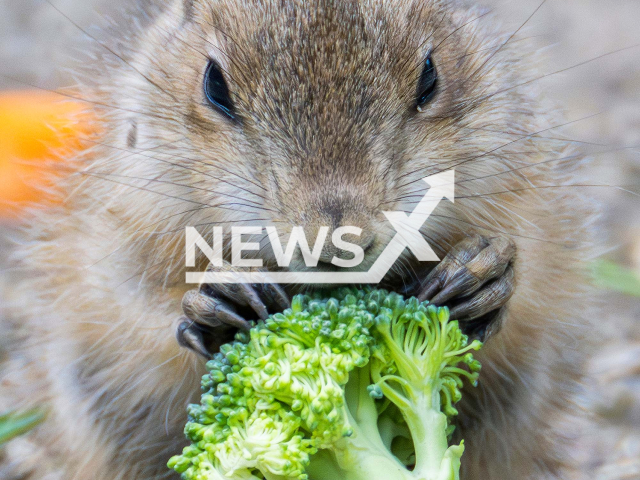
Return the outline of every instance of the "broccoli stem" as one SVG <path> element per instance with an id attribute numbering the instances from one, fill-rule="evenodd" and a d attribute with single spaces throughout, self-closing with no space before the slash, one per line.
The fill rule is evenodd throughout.
<path id="1" fill-rule="evenodd" d="M 460 459 L 464 450 L 464 444 L 449 446 L 447 436 L 447 415 L 441 411 L 442 370 L 445 365 L 448 316 L 448 310 L 438 311 L 439 325 L 428 335 L 417 335 L 415 324 L 400 322 L 392 324 L 380 324 L 378 330 L 382 335 L 398 369 L 398 374 L 381 375 L 380 364 L 371 369 L 373 379 L 384 395 L 400 409 L 407 424 L 414 444 L 416 464 L 411 474 L 415 480 L 459 480 Z"/>
<path id="2" fill-rule="evenodd" d="M 390 452 L 380 435 L 376 405 L 365 387 L 371 383 L 369 365 L 363 368 L 354 370 L 345 389 L 345 408 L 353 433 L 336 444 L 333 449 L 322 450 L 312 457 L 308 470 L 310 480 L 369 480 L 373 479 L 390 480 L 459 480 L 460 457 L 463 451 L 463 445 L 449 447 L 446 433 L 448 417 L 433 405 L 439 406 L 439 389 L 431 386 L 424 387 L 417 393 L 412 389 L 411 399 L 407 401 L 405 408 L 401 408 L 412 436 L 416 452 L 416 468 L 410 471 Z"/>
<path id="3" fill-rule="evenodd" d="M 424 407 L 423 402 L 418 402 L 412 410 L 403 412 L 407 423 L 411 432 L 416 454 L 416 465 L 412 473 L 414 478 L 430 480 L 457 480 L 459 476 L 460 458 L 464 450 L 463 444 L 449 446 L 446 432 L 447 428 L 447 416 L 438 409 Z"/>
<path id="4" fill-rule="evenodd" d="M 371 384 L 370 375 L 370 366 L 352 371 L 348 383 L 345 388 L 345 412 L 352 430 L 351 436 L 343 438 L 332 449 L 322 450 L 312 457 L 308 470 L 310 480 L 369 480 L 373 479 L 396 480 L 412 480 L 411 472 L 395 458 L 387 448 L 380 435 L 378 427 L 378 412 L 374 401 L 367 391 L 367 386 Z"/>
<path id="5" fill-rule="evenodd" d="M 389 454 L 381 454 L 381 452 L 370 450 L 368 445 L 363 445 L 358 441 L 350 441 L 345 443 L 345 451 L 333 451 L 323 450 L 315 456 L 307 470 L 310 480 L 370 480 L 374 479 L 395 480 L 415 480 L 411 473 L 394 458 Z"/>
<path id="6" fill-rule="evenodd" d="M 377 438 L 368 438 L 361 426 L 353 424 L 353 436 L 344 439 L 331 450 L 321 450 L 318 454 L 314 455 L 307 470 L 310 480 L 370 480 L 374 479 L 395 480 L 414 480 L 411 473 L 385 448 L 380 448 Z"/>
<path id="7" fill-rule="evenodd" d="M 449 446 L 447 436 L 447 416 L 440 409 L 440 388 L 431 381 L 421 381 L 414 379 L 411 385 L 403 385 L 406 396 L 397 391 L 384 382 L 380 385 L 386 397 L 391 399 L 400 409 L 405 419 L 413 440 L 416 458 L 416 464 L 414 470 L 410 472 L 413 479 L 424 480 L 459 480 L 460 458 L 464 450 L 463 444 Z"/>

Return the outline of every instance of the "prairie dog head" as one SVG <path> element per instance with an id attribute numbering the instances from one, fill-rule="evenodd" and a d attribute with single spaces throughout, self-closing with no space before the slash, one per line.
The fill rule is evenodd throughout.
<path id="1" fill-rule="evenodd" d="M 523 67 L 503 38 L 486 25 L 488 18 L 485 11 L 448 0 L 277 0 L 177 0 L 142 32 L 129 66 L 124 66 L 111 81 L 111 95 L 125 111 L 118 114 L 117 140 L 138 153 L 120 163 L 120 168 L 140 178 L 153 178 L 168 196 L 191 201 L 162 210 L 169 229 L 239 222 L 277 225 L 280 235 L 287 235 L 293 226 L 303 226 L 312 245 L 319 227 L 356 226 L 363 234 L 344 236 L 367 251 L 363 266 L 371 265 L 394 232 L 381 212 L 392 210 L 410 211 L 428 188 L 421 178 L 456 166 L 459 175 L 492 171 L 491 155 L 481 163 L 469 160 L 496 146 L 495 134 L 487 133 L 487 128 L 525 130 L 531 121 L 527 99 L 511 88 Z M 432 220 L 428 237 L 445 239 L 466 226 L 453 224 L 444 217 Z M 305 269 L 301 255 L 291 263 L 291 269 Z M 157 199 L 148 208 L 148 216 L 157 213 Z M 457 215 L 450 205 L 444 207 L 448 215 Z M 320 257 L 325 264 L 331 252 Z"/>

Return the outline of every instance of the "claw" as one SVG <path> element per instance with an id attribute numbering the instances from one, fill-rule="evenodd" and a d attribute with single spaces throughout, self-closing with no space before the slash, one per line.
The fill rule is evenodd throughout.
<path id="1" fill-rule="evenodd" d="M 267 297 L 272 299 L 272 301 L 279 310 L 285 310 L 291 306 L 291 302 L 288 295 L 280 285 L 274 284 L 266 284 L 261 286 L 263 291 L 267 296 Z"/>
<path id="2" fill-rule="evenodd" d="M 226 324 L 241 329 L 249 330 L 251 324 L 234 311 L 233 307 L 224 301 L 212 296 L 206 294 L 198 290 L 191 290 L 184 295 L 182 302 L 182 307 L 185 314 L 188 318 L 199 324 L 214 328 Z"/>
<path id="3" fill-rule="evenodd" d="M 456 245 L 449 253 L 427 276 L 418 296 L 419 301 L 431 300 L 438 290 L 448 283 L 456 271 L 461 268 L 487 247 L 488 243 L 484 238 L 478 235 L 475 235 L 465 239 Z"/>
<path id="4" fill-rule="evenodd" d="M 502 321 L 501 320 L 500 310 L 494 310 L 494 311 L 473 320 L 461 320 L 463 331 L 468 335 L 471 340 L 478 340 L 482 342 L 486 342 L 486 339 L 496 334 L 501 328 Z"/>
<path id="5" fill-rule="evenodd" d="M 260 319 L 264 320 L 269 316 L 268 311 L 266 306 L 253 286 L 246 284 L 240 284 L 239 287 L 239 291 L 240 299 L 254 311 L 258 315 Z"/>
<path id="6" fill-rule="evenodd" d="M 474 287 L 470 285 L 473 281 L 470 276 L 462 275 L 456 275 L 451 282 L 446 285 L 439 293 L 431 298 L 431 302 L 435 305 L 442 305 L 450 299 L 466 291 L 472 292 Z"/>
<path id="7" fill-rule="evenodd" d="M 496 310 L 504 306 L 512 295 L 514 290 L 514 273 L 512 268 L 508 267 L 502 276 L 479 290 L 472 298 L 461 303 L 455 306 L 451 309 L 451 317 L 461 320 L 474 320 L 489 312 Z"/>
<path id="8" fill-rule="evenodd" d="M 423 287 L 421 293 L 419 293 L 418 298 L 419 301 L 422 302 L 432 299 L 435 293 L 441 288 L 442 284 L 442 280 L 438 277 L 433 278 L 428 280 L 428 281 Z"/>
<path id="9" fill-rule="evenodd" d="M 225 298 L 232 304 L 244 307 L 250 307 L 257 315 L 261 319 L 266 319 L 268 315 L 267 307 L 254 287 L 248 284 L 237 284 L 233 285 L 217 285 L 214 287 L 211 285 L 202 285 L 201 290 L 209 296 Z"/>
<path id="10" fill-rule="evenodd" d="M 211 356 L 204 343 L 202 331 L 198 329 L 194 322 L 183 318 L 176 331 L 176 337 L 178 342 L 181 346 L 189 349 L 210 360 Z"/>

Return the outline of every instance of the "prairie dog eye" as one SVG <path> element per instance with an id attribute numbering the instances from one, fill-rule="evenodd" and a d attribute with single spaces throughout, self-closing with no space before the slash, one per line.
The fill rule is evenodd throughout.
<path id="1" fill-rule="evenodd" d="M 417 88 L 416 107 L 418 111 L 422 112 L 425 105 L 432 100 L 435 95 L 437 89 L 438 79 L 437 71 L 430 53 L 426 58 L 418 84 Z"/>
<path id="2" fill-rule="evenodd" d="M 218 64 L 214 61 L 210 61 L 205 74 L 204 83 L 204 91 L 207 98 L 214 108 L 231 119 L 235 119 L 234 111 L 234 107 L 230 97 L 228 87 L 222 72 Z"/>

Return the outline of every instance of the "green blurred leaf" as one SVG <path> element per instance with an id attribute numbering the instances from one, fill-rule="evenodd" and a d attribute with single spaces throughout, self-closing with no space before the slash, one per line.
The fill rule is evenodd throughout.
<path id="1" fill-rule="evenodd" d="M 594 263 L 594 278 L 597 285 L 603 288 L 613 290 L 633 296 L 640 297 L 640 278 L 633 270 L 612 262 L 604 260 L 601 260 Z"/>
<path id="2" fill-rule="evenodd" d="M 7 414 L 0 415 L 0 446 L 12 439 L 29 431 L 43 421 L 45 417 L 45 412 L 35 409 L 21 413 L 12 412 Z"/>

